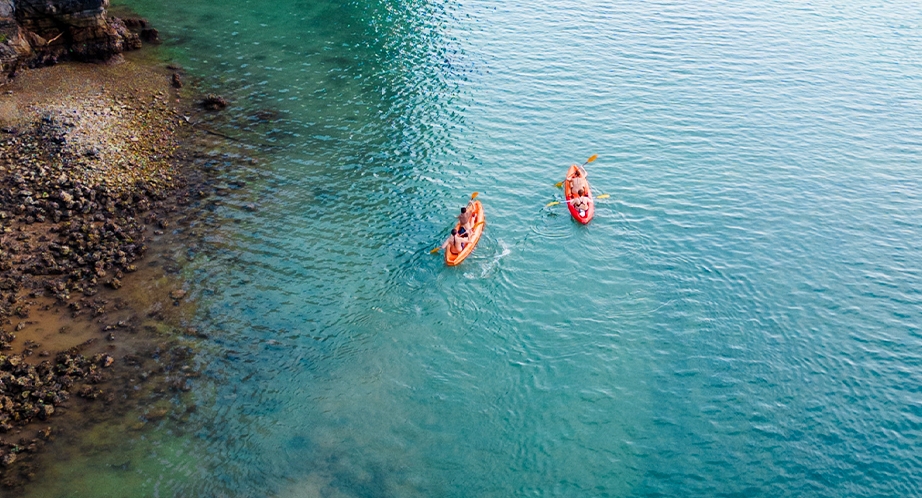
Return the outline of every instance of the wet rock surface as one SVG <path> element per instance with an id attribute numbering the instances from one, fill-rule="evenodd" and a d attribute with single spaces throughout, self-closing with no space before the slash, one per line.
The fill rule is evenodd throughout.
<path id="1" fill-rule="evenodd" d="M 172 161 L 177 161 L 174 144 L 152 147 L 154 152 L 162 152 L 165 159 L 154 164 L 144 155 L 125 153 L 135 142 L 129 137 L 122 146 L 96 141 L 99 156 L 106 157 L 112 147 L 117 150 L 109 159 L 115 164 L 99 165 L 81 156 L 82 146 L 73 134 L 81 117 L 76 113 L 71 119 L 65 114 L 47 113 L 25 130 L 0 136 L 0 284 L 0 320 L 29 317 L 30 303 L 22 297 L 39 294 L 52 296 L 65 304 L 75 296 L 94 296 L 103 285 L 118 289 L 125 274 L 136 270 L 134 262 L 146 252 L 146 229 L 152 225 L 164 226 L 168 215 L 184 200 L 183 181 Z M 0 349 L 6 348 L 9 341 L 2 341 Z"/>
<path id="2" fill-rule="evenodd" d="M 93 349 L 94 341 L 88 341 L 35 365 L 27 363 L 21 355 L 0 355 L 0 470 L 0 487 L 15 490 L 36 479 L 41 470 L 40 456 L 43 449 L 60 437 L 73 438 L 73 426 L 58 427 L 54 422 L 59 415 L 73 415 L 86 423 L 94 423 L 103 418 L 117 417 L 133 411 L 143 413 L 138 419 L 138 429 L 165 419 L 171 413 L 162 407 L 149 408 L 166 395 L 184 392 L 196 375 L 187 365 L 192 353 L 188 346 L 172 342 L 149 347 L 118 359 L 107 353 L 85 354 L 84 350 Z"/>
<path id="3" fill-rule="evenodd" d="M 34 70 L 22 69 L 14 80 L 0 83 L 0 259 L 0 496 L 17 493 L 29 483 L 41 479 L 61 453 L 78 454 L 94 425 L 108 432 L 116 418 L 131 432 L 188 419 L 195 406 L 178 409 L 198 374 L 193 366 L 195 346 L 213 335 L 189 325 L 197 291 L 181 280 L 181 266 L 195 256 L 203 242 L 200 236 L 214 225 L 213 210 L 235 201 L 244 184 L 231 182 L 213 185 L 209 179 L 227 170 L 256 169 L 258 161 L 250 156 L 253 146 L 222 132 L 229 127 L 268 125 L 282 116 L 270 109 L 238 120 L 233 113 L 215 112 L 229 105 L 222 96 L 196 94 L 197 79 L 186 79 L 180 65 L 166 65 L 140 51 L 124 55 L 118 64 L 61 64 Z M 126 19 L 125 28 L 154 41 L 157 32 L 142 19 Z M 11 13 L 12 0 L 0 0 L 0 34 L 4 33 L 4 15 Z M 10 46 L 0 41 L 0 53 Z M 252 202 L 241 209 L 256 210 Z"/>
<path id="4" fill-rule="evenodd" d="M 230 103 L 223 97 L 219 95 L 213 94 L 208 94 L 202 99 L 201 104 L 204 109 L 212 111 L 216 111 L 225 109 Z"/>
<path id="5" fill-rule="evenodd" d="M 105 60 L 124 52 L 141 48 L 143 42 L 160 43 L 159 33 L 144 20 L 129 16 L 115 17 L 108 12 L 109 0 L 0 0 L 0 73 L 9 77 L 15 77 L 21 67 L 35 67 L 51 65 L 67 60 L 92 61 Z"/>
<path id="6" fill-rule="evenodd" d="M 206 165 L 222 162 L 211 144 L 197 144 L 189 118 L 197 102 L 190 96 L 184 108 L 177 89 L 171 88 L 171 71 L 132 74 L 123 66 L 84 67 L 63 65 L 34 71 L 51 73 L 42 80 L 25 73 L 11 90 L 0 96 L 0 107 L 15 108 L 15 116 L 0 115 L 0 442 L 0 488 L 18 489 L 41 475 L 42 449 L 60 437 L 121 413 L 137 413 L 140 425 L 152 424 L 173 415 L 150 410 L 152 402 L 187 392 L 197 374 L 190 367 L 194 354 L 187 341 L 205 338 L 206 334 L 184 334 L 176 322 L 179 311 L 192 303 L 178 278 L 179 261 L 166 254 L 152 267 L 150 244 L 167 239 L 188 228 L 195 204 L 207 202 L 212 190 L 205 180 Z M 54 88 L 55 80 L 78 78 L 80 92 L 64 83 Z M 34 87 L 43 87 L 50 98 L 26 95 Z M 94 88 L 85 88 L 88 78 L 99 78 Z"/>

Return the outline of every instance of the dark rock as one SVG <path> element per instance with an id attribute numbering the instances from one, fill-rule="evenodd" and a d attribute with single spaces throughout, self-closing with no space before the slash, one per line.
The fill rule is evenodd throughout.
<path id="1" fill-rule="evenodd" d="M 53 65 L 63 58 L 81 60 L 103 60 L 125 51 L 140 48 L 141 42 L 138 35 L 130 31 L 121 20 L 107 16 L 108 2 L 103 0 L 15 0 L 15 20 L 10 15 L 8 23 L 15 21 L 16 28 L 7 45 L 16 47 L 11 56 L 0 51 L 0 68 L 11 75 L 24 65 Z M 10 1 L 2 0 L 0 6 Z"/>
<path id="2" fill-rule="evenodd" d="M 157 44 L 161 43 L 158 30 L 151 28 L 145 28 L 140 31 L 140 39 L 144 42 Z"/>
<path id="3" fill-rule="evenodd" d="M 38 418 L 43 421 L 48 419 L 54 412 L 54 408 L 52 405 L 40 404 L 39 407 Z"/>
<path id="4" fill-rule="evenodd" d="M 207 94 L 203 99 L 201 103 L 202 107 L 208 110 L 215 111 L 221 110 L 225 109 L 228 105 L 228 101 L 224 98 L 218 95 L 214 94 Z"/>
<path id="5" fill-rule="evenodd" d="M 158 409 L 153 409 L 149 411 L 145 414 L 145 418 L 149 421 L 158 421 L 164 419 L 168 413 L 168 410 L 165 408 L 156 408 Z"/>
<path id="6" fill-rule="evenodd" d="M 46 428 L 39 430 L 38 435 L 39 438 L 46 441 L 50 441 L 52 438 L 52 428 L 50 427 L 46 427 Z"/>
<path id="7" fill-rule="evenodd" d="M 90 386 L 85 386 L 76 393 L 79 397 L 90 400 L 94 400 L 98 398 L 103 392 L 97 389 L 94 389 Z"/>
<path id="8" fill-rule="evenodd" d="M 131 29 L 136 29 L 134 30 L 140 29 L 147 28 L 149 25 L 146 19 L 139 18 L 127 18 L 122 20 L 126 26 Z"/>

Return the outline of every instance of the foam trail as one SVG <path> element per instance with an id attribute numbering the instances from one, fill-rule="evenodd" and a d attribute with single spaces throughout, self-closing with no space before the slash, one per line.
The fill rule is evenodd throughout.
<path id="1" fill-rule="evenodd" d="M 496 240 L 502 250 L 488 262 L 484 267 L 481 273 L 480 277 L 482 278 L 487 277 L 496 266 L 497 266 L 501 259 L 508 255 L 512 253 L 511 247 L 507 243 L 500 239 Z"/>

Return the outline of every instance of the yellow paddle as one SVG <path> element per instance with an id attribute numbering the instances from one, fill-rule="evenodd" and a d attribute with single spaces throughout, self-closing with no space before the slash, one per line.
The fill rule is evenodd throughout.
<path id="1" fill-rule="evenodd" d="M 547 204 L 546 203 L 546 207 L 549 207 L 557 205 L 563 203 L 567 203 L 572 201 L 554 201 Z M 610 197 L 610 194 L 602 194 L 594 198 L 594 200 L 604 199 Z"/>
<path id="2" fill-rule="evenodd" d="M 586 166 L 585 165 L 590 163 L 597 159 L 598 155 L 596 154 L 588 158 L 586 162 L 582 164 L 582 167 Z M 555 184 L 555 187 L 560 188 L 562 187 L 564 182 L 559 182 Z"/>
<path id="3" fill-rule="evenodd" d="M 434 254 L 438 252 L 441 248 L 441 246 L 437 247 L 430 251 L 430 254 Z M 471 196 L 471 200 L 474 200 L 479 194 L 479 192 L 474 191 Z M 481 222 L 477 224 L 473 227 L 475 228 L 486 222 Z"/>

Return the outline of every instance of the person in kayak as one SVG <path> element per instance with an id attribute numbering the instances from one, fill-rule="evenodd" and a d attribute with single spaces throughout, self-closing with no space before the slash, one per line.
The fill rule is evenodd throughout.
<path id="1" fill-rule="evenodd" d="M 575 198 L 580 190 L 584 190 L 588 189 L 588 184 L 585 178 L 587 174 L 584 168 L 577 166 L 573 174 L 566 179 L 569 180 L 570 196 Z"/>
<path id="2" fill-rule="evenodd" d="M 585 214 L 588 210 L 591 202 L 592 202 L 590 198 L 585 195 L 585 189 L 579 189 L 576 196 L 571 201 L 572 205 L 576 208 L 581 216 L 585 216 Z"/>
<path id="3" fill-rule="evenodd" d="M 461 208 L 458 220 L 461 225 L 461 227 L 464 231 L 469 233 L 472 229 L 473 215 L 473 200 L 468 203 L 468 205 Z"/>
<path id="4" fill-rule="evenodd" d="M 457 229 L 452 228 L 450 237 L 442 244 L 441 249 L 450 250 L 452 254 L 460 254 L 467 244 L 468 234 L 459 234 Z"/>

